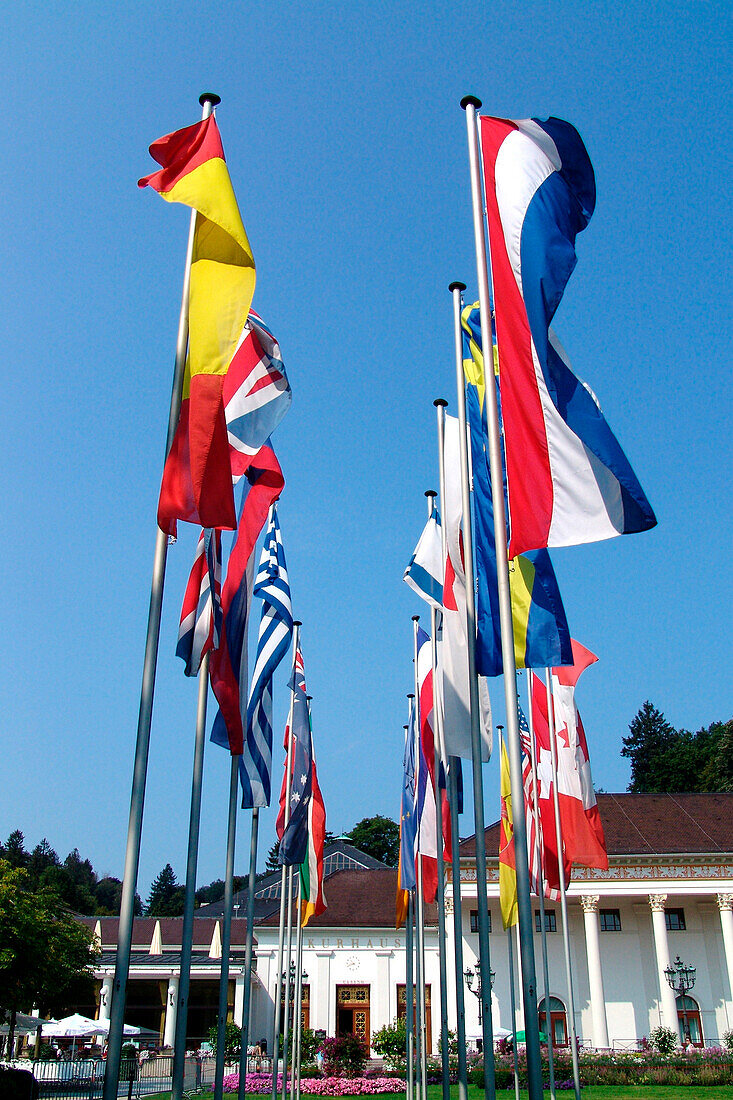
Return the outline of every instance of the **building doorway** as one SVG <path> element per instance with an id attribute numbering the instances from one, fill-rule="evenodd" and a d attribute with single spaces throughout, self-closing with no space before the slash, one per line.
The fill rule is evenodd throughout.
<path id="1" fill-rule="evenodd" d="M 360 1041 L 368 1052 L 370 1045 L 370 985 L 353 985 L 347 986 L 337 985 L 336 990 L 336 1036 L 352 1035 Z"/>
<path id="2" fill-rule="evenodd" d="M 431 1040 L 432 1036 L 431 1003 L 431 987 L 428 983 L 425 987 L 425 992 L 426 1018 L 425 1022 L 426 1042 L 426 1052 L 428 1055 L 432 1054 Z M 406 1019 L 407 1011 L 406 985 L 397 985 L 397 1019 Z M 413 985 L 413 1029 L 417 1027 L 416 1018 L 416 997 L 417 989 Z"/>
<path id="3" fill-rule="evenodd" d="M 681 1044 L 685 1046 L 686 1040 L 684 1029 L 686 1017 L 691 1041 L 693 1045 L 699 1047 L 703 1047 L 703 1037 L 700 1012 L 698 1003 L 691 996 L 677 996 L 676 1001 L 678 1020 L 678 1026 Z"/>
<path id="4" fill-rule="evenodd" d="M 538 1006 L 539 1024 L 539 1029 L 551 1038 L 553 1047 L 568 1047 L 568 1035 L 567 1020 L 564 1003 L 558 998 L 551 996 L 549 1000 L 550 1020 L 548 1032 L 547 1021 L 547 1015 L 544 997 Z"/>

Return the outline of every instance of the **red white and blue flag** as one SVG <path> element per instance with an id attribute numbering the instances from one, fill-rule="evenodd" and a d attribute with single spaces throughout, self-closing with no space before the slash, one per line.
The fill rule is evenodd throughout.
<path id="1" fill-rule="evenodd" d="M 292 396 L 278 343 L 258 314 L 251 310 L 241 335 L 232 361 L 223 382 L 223 400 L 228 437 L 233 480 L 235 485 L 248 468 L 254 457 L 279 424 L 290 407 Z"/>
<path id="2" fill-rule="evenodd" d="M 253 588 L 253 551 L 272 504 L 280 497 L 284 484 L 283 474 L 272 447 L 268 443 L 260 448 L 246 472 L 247 481 L 235 541 L 230 554 L 222 594 L 222 628 L 219 648 L 212 651 L 210 659 L 210 681 L 219 706 L 210 740 L 229 749 L 234 756 L 243 753 L 248 697 L 248 667 L 247 628 Z"/>
<path id="3" fill-rule="evenodd" d="M 184 596 L 181 613 L 176 654 L 185 661 L 185 675 L 193 677 L 198 674 L 204 655 L 219 645 L 221 622 L 221 573 L 222 565 L 221 534 L 219 530 L 206 529 L 201 531 L 194 561 Z"/>
<path id="4" fill-rule="evenodd" d="M 423 895 L 426 902 L 434 903 L 437 887 L 437 856 L 435 775 L 433 681 L 432 659 L 430 638 L 424 630 L 418 627 L 417 634 L 417 666 L 419 721 L 419 735 L 418 750 L 415 755 L 416 765 L 415 783 L 416 791 L 416 858 L 421 860 Z"/>
<path id="5" fill-rule="evenodd" d="M 485 193 L 490 241 L 510 521 L 509 558 L 543 547 L 576 545 L 655 527 L 656 517 L 624 453 L 605 420 L 592 391 L 574 375 L 550 325 L 576 261 L 575 237 L 588 223 L 595 205 L 595 181 L 592 165 L 579 134 L 570 124 L 556 118 L 509 120 L 483 116 L 480 121 Z"/>

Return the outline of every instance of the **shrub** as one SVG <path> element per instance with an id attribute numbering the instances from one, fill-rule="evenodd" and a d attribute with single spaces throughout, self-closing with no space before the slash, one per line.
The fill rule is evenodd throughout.
<path id="1" fill-rule="evenodd" d="M 378 1054 L 382 1055 L 388 1067 L 395 1070 L 404 1068 L 406 1063 L 406 1022 L 403 1018 L 394 1020 L 393 1025 L 386 1025 L 373 1033 L 371 1043 L 372 1047 Z"/>
<path id="2" fill-rule="evenodd" d="M 722 1036 L 723 1046 L 729 1051 L 733 1052 L 733 1030 L 729 1030 L 724 1032 Z"/>
<path id="3" fill-rule="evenodd" d="M 661 1025 L 651 1031 L 649 1038 L 654 1049 L 663 1054 L 668 1054 L 673 1052 L 676 1048 L 678 1044 L 678 1037 L 674 1031 Z"/>
<path id="4" fill-rule="evenodd" d="M 362 1071 L 366 1060 L 366 1049 L 352 1034 L 338 1037 L 328 1037 L 322 1041 L 319 1050 L 323 1057 L 323 1072 L 325 1077 L 358 1077 Z"/>
<path id="5" fill-rule="evenodd" d="M 226 1060 L 230 1060 L 239 1057 L 241 1046 L 241 1030 L 236 1024 L 231 1021 L 227 1021 L 225 1025 L 224 1038 L 224 1055 Z M 210 1028 L 209 1036 L 209 1040 L 213 1052 L 216 1053 L 218 1032 L 216 1024 Z"/>
<path id="6" fill-rule="evenodd" d="M 316 1058 L 316 1054 L 319 1044 L 319 1040 L 313 1030 L 309 1028 L 303 1028 L 301 1034 L 301 1041 L 300 1049 L 302 1066 L 311 1066 L 315 1064 Z"/>

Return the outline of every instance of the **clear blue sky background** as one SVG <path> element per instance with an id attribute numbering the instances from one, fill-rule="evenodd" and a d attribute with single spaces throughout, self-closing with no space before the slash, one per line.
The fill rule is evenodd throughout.
<path id="1" fill-rule="evenodd" d="M 555 325 L 578 373 L 593 387 L 658 513 L 656 531 L 554 554 L 571 630 L 601 657 L 579 688 L 596 784 L 618 792 L 629 782 L 620 742 L 641 702 L 650 697 L 674 725 L 693 729 L 730 716 L 730 186 L 730 6 L 724 3 L 292 3 L 26 3 L 5 8 L 1 49 L 4 259 L 0 274 L 3 394 L 0 417 L 5 493 L 5 586 L 0 837 L 19 826 L 32 846 L 44 835 L 63 856 L 75 845 L 102 871 L 121 877 L 154 537 L 188 213 L 137 189 L 151 140 L 199 118 L 198 94 L 208 88 L 223 96 L 218 121 L 259 272 L 255 303 L 280 340 L 294 393 L 293 408 L 274 439 L 288 481 L 280 509 L 296 615 L 304 621 L 303 644 L 329 828 L 339 832 L 371 813 L 398 814 L 402 728 L 411 680 L 411 615 L 422 608 L 400 579 L 424 520 L 424 490 L 437 482 L 433 397 L 444 394 L 455 409 L 449 281 L 460 278 L 476 291 L 462 94 L 477 93 L 489 113 L 513 117 L 559 115 L 579 127 L 596 169 L 599 201 Z M 169 556 L 140 873 L 142 895 L 166 860 L 184 873 L 196 687 L 174 655 L 180 603 L 197 533 L 187 528 Z M 199 882 L 223 874 L 228 764 L 223 751 L 207 746 Z M 499 814 L 496 760 L 486 768 L 487 820 Z M 276 684 L 276 743 L 282 734 L 286 673 Z M 241 813 L 237 872 L 245 870 L 249 815 Z M 262 850 L 273 840 L 273 812 L 265 814 Z M 502 691 L 492 688 L 499 721 Z"/>

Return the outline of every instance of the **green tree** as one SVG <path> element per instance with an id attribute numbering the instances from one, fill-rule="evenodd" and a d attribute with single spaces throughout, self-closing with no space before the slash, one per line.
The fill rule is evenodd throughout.
<path id="1" fill-rule="evenodd" d="M 631 760 L 632 774 L 629 790 L 633 792 L 700 792 L 733 790 L 733 721 L 714 723 L 693 733 L 687 730 L 676 730 L 667 721 L 659 710 L 647 700 L 630 724 L 630 735 L 623 739 L 622 755 Z"/>
<path id="2" fill-rule="evenodd" d="M 26 867 L 31 857 L 25 848 L 23 831 L 17 829 L 11 832 L 5 844 L 0 845 L 0 858 L 4 859 L 13 867 Z"/>
<path id="3" fill-rule="evenodd" d="M 397 867 L 399 855 L 399 825 L 391 819 L 380 815 L 371 817 L 365 818 L 358 822 L 347 835 L 347 839 L 356 847 L 391 867 Z"/>
<path id="4" fill-rule="evenodd" d="M 27 864 L 32 884 L 34 889 L 38 887 L 41 876 L 48 867 L 60 867 L 60 859 L 45 837 L 39 844 L 35 847 L 30 855 L 29 860 Z"/>
<path id="5" fill-rule="evenodd" d="M 10 1013 L 12 1029 L 17 1012 L 38 1005 L 42 1014 L 69 1007 L 67 999 L 76 999 L 81 993 L 91 997 L 94 962 L 98 956 L 92 931 L 76 920 L 64 907 L 57 895 L 46 887 L 32 892 L 30 875 L 26 869 L 12 866 L 7 860 L 0 860 L 0 1008 Z"/>
<path id="6" fill-rule="evenodd" d="M 710 749 L 701 770 L 700 778 L 702 785 L 701 789 L 709 791 L 733 791 L 733 720 L 723 723 L 715 723 L 706 730 L 700 732 L 710 736 Z"/>
<path id="7" fill-rule="evenodd" d="M 620 754 L 631 760 L 631 781 L 627 790 L 635 793 L 664 791 L 669 789 L 664 776 L 664 761 L 671 747 L 678 738 L 677 732 L 664 717 L 663 713 L 647 700 L 629 725 L 630 735 L 623 738 L 623 747 Z"/>
<path id="8" fill-rule="evenodd" d="M 185 887 L 178 883 L 174 872 L 170 864 L 166 864 L 162 871 L 157 876 L 152 885 L 145 912 L 149 916 L 161 917 L 180 916 L 183 911 L 185 892 Z"/>
<path id="9" fill-rule="evenodd" d="M 241 1048 L 241 1030 L 233 1021 L 227 1021 L 225 1025 L 224 1034 L 224 1054 L 225 1060 L 229 1061 L 239 1056 Z M 211 1028 L 209 1034 L 209 1041 L 213 1050 L 216 1054 L 217 1049 L 218 1025 L 214 1024 Z"/>
<path id="10" fill-rule="evenodd" d="M 386 1025 L 372 1034 L 371 1046 L 377 1053 L 382 1055 L 388 1068 L 395 1070 L 404 1069 L 406 1062 L 406 1021 L 404 1017 L 393 1020 L 392 1025 Z"/>

